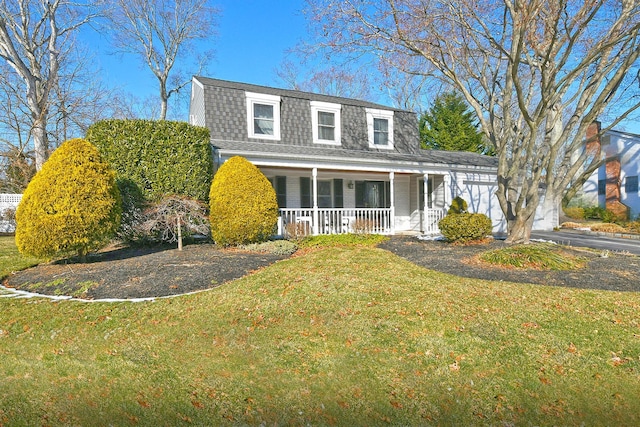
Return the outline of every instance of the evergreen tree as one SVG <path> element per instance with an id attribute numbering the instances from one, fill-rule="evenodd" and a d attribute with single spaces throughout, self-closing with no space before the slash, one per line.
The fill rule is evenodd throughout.
<path id="1" fill-rule="evenodd" d="M 210 222 L 212 239 L 218 244 L 224 246 L 254 243 L 268 240 L 276 231 L 278 215 L 278 206 L 276 194 L 271 184 L 259 169 L 246 159 L 239 156 L 234 156 L 223 163 L 215 175 L 211 185 L 210 196 Z"/>
<path id="2" fill-rule="evenodd" d="M 65 142 L 52 153 L 50 157 L 28 185 L 16 212 L 16 229 L 15 240 L 19 251 L 24 254 L 46 258 L 50 258 L 77 255 L 82 259 L 91 251 L 99 249 L 107 243 L 119 227 L 121 216 L 121 199 L 115 179 L 115 174 L 93 145 L 84 139 L 73 139 Z"/>
<path id="3" fill-rule="evenodd" d="M 466 151 L 490 154 L 490 149 L 483 141 L 482 135 L 477 129 L 477 122 L 474 116 L 474 112 L 470 109 L 461 95 L 452 91 L 440 95 L 436 98 L 433 106 L 421 115 L 419 123 L 420 129 L 421 147 L 425 149 L 434 149 L 452 151 Z"/>

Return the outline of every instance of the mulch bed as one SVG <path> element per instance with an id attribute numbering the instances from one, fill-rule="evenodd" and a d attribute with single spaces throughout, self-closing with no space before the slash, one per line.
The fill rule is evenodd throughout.
<path id="1" fill-rule="evenodd" d="M 506 246 L 503 240 L 492 240 L 485 244 L 467 245 L 454 245 L 441 241 L 422 241 L 410 236 L 396 236 L 380 245 L 381 248 L 388 250 L 418 265 L 437 271 L 464 277 L 498 281 L 539 284 L 577 288 L 622 291 L 640 291 L 640 256 L 610 253 L 603 257 L 603 252 L 574 247 L 566 247 L 566 252 L 585 259 L 588 263 L 584 268 L 567 271 L 550 271 L 511 269 L 491 266 L 478 261 L 477 256 L 482 252 Z"/>
<path id="2" fill-rule="evenodd" d="M 105 251 L 91 256 L 88 263 L 61 262 L 42 265 L 15 273 L 5 280 L 5 286 L 51 295 L 73 295 L 87 299 L 126 299 L 159 297 L 187 293 L 215 287 L 225 282 L 239 278 L 287 257 L 268 254 L 248 252 L 220 248 L 210 244 L 186 245 L 182 252 L 172 247 L 140 248 L 124 248 Z M 602 257 L 600 252 L 573 248 L 566 250 L 587 260 L 587 267 L 578 270 L 568 271 L 551 271 L 521 270 L 493 267 L 479 262 L 476 257 L 481 252 L 504 246 L 504 242 L 497 240 L 478 245 L 459 246 L 437 241 L 423 241 L 407 236 L 395 236 L 379 246 L 425 268 L 460 276 L 479 279 L 618 291 L 640 291 L 640 257 L 620 254 L 611 254 L 607 257 Z"/>
<path id="3" fill-rule="evenodd" d="M 15 273 L 5 281 L 4 286 L 50 295 L 73 295 L 86 299 L 126 299 L 160 297 L 187 293 L 215 287 L 225 282 L 245 276 L 286 257 L 282 256 L 220 248 L 210 244 L 186 245 L 181 252 L 174 247 L 124 248 L 101 252 L 90 256 L 87 263 L 70 263 L 60 262 L 41 265 Z M 55 281 L 60 283 L 52 286 L 33 286 L 33 284 L 50 284 Z M 86 292 L 82 292 L 83 287 L 87 287 L 88 282 L 95 282 Z"/>

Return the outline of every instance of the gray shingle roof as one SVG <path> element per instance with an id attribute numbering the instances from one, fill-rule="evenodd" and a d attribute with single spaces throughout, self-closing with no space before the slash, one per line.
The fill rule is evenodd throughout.
<path id="1" fill-rule="evenodd" d="M 210 78 L 199 76 L 195 76 L 196 79 L 205 85 L 262 93 L 272 95 L 277 95 L 308 100 L 358 106 L 368 108 L 382 109 L 396 111 L 407 111 L 404 110 L 376 103 L 348 98 L 320 94 L 289 89 L 283 89 L 257 85 Z"/>

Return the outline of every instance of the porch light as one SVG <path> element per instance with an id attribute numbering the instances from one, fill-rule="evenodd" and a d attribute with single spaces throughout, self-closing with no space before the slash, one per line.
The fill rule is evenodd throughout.
<path id="1" fill-rule="evenodd" d="M 353 189 L 354 188 L 354 184 L 353 181 L 348 181 L 347 185 L 349 189 Z"/>

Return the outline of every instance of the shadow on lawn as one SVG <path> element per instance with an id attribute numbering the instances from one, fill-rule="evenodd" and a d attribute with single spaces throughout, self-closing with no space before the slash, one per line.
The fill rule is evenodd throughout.
<path id="1" fill-rule="evenodd" d="M 138 245 L 127 246 L 109 247 L 98 252 L 89 254 L 84 261 L 77 256 L 67 258 L 54 261 L 50 264 L 56 265 L 79 264 L 88 264 L 112 261 L 131 259 L 176 249 L 176 245 L 162 244 L 148 246 Z"/>

